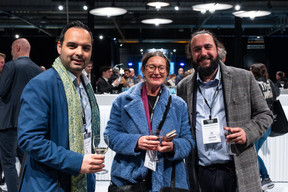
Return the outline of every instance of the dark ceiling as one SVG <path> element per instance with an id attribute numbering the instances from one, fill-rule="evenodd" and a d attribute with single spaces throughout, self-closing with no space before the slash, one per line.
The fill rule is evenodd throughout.
<path id="1" fill-rule="evenodd" d="M 4 37 L 13 35 L 16 33 L 27 36 L 57 36 L 68 21 L 80 20 L 91 26 L 94 25 L 94 35 L 102 34 L 117 38 L 121 41 L 157 41 L 159 42 L 167 40 L 186 40 L 192 32 L 201 28 L 210 29 L 217 33 L 222 35 L 233 36 L 235 32 L 235 21 L 237 21 L 237 26 L 242 28 L 242 34 L 245 36 L 255 35 L 256 36 L 261 35 L 266 36 L 287 34 L 288 18 L 288 0 L 275 0 L 267 1 L 257 0 L 221 1 L 219 2 L 235 5 L 238 1 L 241 5 L 241 10 L 270 10 L 273 14 L 263 17 L 259 17 L 252 20 L 248 18 L 236 19 L 232 13 L 235 9 L 221 11 L 217 11 L 213 14 L 209 13 L 202 14 L 192 10 L 192 6 L 204 2 L 208 3 L 208 1 L 164 0 L 171 4 L 167 7 L 163 7 L 158 11 L 153 7 L 149 7 L 146 5 L 148 1 L 119 0 L 109 1 L 102 0 L 98 1 L 89 0 L 85 1 L 77 0 L 72 1 L 68 0 L 59 1 L 53 0 L 0 0 L 0 36 Z M 85 5 L 89 5 L 89 9 L 94 8 L 110 6 L 115 6 L 127 9 L 128 11 L 125 15 L 112 17 L 89 16 L 88 11 L 84 11 L 81 6 Z M 153 17 L 172 19 L 173 23 L 159 26 L 142 24 L 140 20 L 154 18 Z M 180 11 L 175 11 L 173 7 L 179 2 L 180 7 Z M 63 4 L 65 10 L 59 11 L 57 6 Z"/>

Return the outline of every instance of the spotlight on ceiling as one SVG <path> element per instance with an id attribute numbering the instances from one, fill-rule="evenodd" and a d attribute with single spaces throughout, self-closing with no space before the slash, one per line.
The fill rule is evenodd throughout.
<path id="1" fill-rule="evenodd" d="M 127 11 L 126 9 L 114 7 L 103 7 L 101 8 L 97 8 L 90 10 L 90 14 L 98 16 L 106 16 L 108 17 L 113 16 L 117 16 L 125 14 Z"/>
<path id="2" fill-rule="evenodd" d="M 199 12 L 204 13 L 208 11 L 211 13 L 213 13 L 218 10 L 224 10 L 232 8 L 233 6 L 229 4 L 215 3 L 207 3 L 205 4 L 200 4 L 192 6 L 192 9 L 195 11 L 201 11 Z"/>
<path id="3" fill-rule="evenodd" d="M 168 24 L 173 22 L 173 21 L 169 19 L 164 19 L 156 18 L 154 19 L 146 19 L 141 21 L 142 23 L 147 24 L 153 24 L 157 26 L 160 24 Z"/>
<path id="4" fill-rule="evenodd" d="M 253 11 L 243 11 L 233 12 L 233 15 L 237 17 L 244 18 L 246 17 L 252 19 L 252 20 L 256 17 L 260 17 L 269 15 L 272 13 L 269 11 L 265 11 L 255 10 Z"/>
<path id="5" fill-rule="evenodd" d="M 237 12 L 238 11 L 241 9 L 241 6 L 238 4 L 236 4 L 234 8 Z"/>
<path id="6" fill-rule="evenodd" d="M 169 6 L 169 3 L 163 2 L 150 2 L 146 4 L 149 6 L 151 6 L 156 8 L 156 10 L 160 10 L 161 8 L 162 7 Z"/>
<path id="7" fill-rule="evenodd" d="M 64 8 L 63 5 L 59 5 L 58 8 L 61 12 Z"/>
<path id="8" fill-rule="evenodd" d="M 180 3 L 179 0 L 174 8 L 176 11 L 179 11 L 180 7 Z"/>
<path id="9" fill-rule="evenodd" d="M 88 6 L 86 5 L 84 5 L 83 8 L 83 10 L 88 10 Z"/>

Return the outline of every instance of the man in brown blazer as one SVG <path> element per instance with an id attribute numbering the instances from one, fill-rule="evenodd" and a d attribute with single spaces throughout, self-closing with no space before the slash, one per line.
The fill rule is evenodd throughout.
<path id="1" fill-rule="evenodd" d="M 262 192 L 257 162 L 257 157 L 254 144 L 266 131 L 272 122 L 272 113 L 269 109 L 254 78 L 250 72 L 245 70 L 227 66 L 219 60 L 217 40 L 214 34 L 208 31 L 203 30 L 194 33 L 189 43 L 193 64 L 195 71 L 179 83 L 177 87 L 177 94 L 187 102 L 189 112 L 192 131 L 197 147 L 194 153 L 191 153 L 186 162 L 189 175 L 190 185 L 190 191 L 213 192 L 225 191 L 230 192 Z M 227 152 L 230 145 L 233 155 Z"/>

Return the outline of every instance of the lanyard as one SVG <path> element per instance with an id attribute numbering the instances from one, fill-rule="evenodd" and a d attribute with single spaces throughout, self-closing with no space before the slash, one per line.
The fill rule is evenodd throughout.
<path id="1" fill-rule="evenodd" d="M 156 108 L 156 104 L 157 104 L 160 98 L 160 95 L 162 90 L 160 90 L 160 92 L 157 96 L 153 107 L 152 108 L 152 109 L 150 116 L 151 124 L 152 126 L 152 122 L 155 108 Z M 149 101 L 148 99 L 148 103 L 149 105 Z"/>
<path id="2" fill-rule="evenodd" d="M 141 92 L 141 98 L 144 105 L 145 112 L 148 124 L 149 131 L 149 135 L 152 131 L 152 122 L 154 111 L 156 107 L 156 105 L 160 98 L 160 95 L 162 91 L 161 89 L 160 92 L 157 96 L 156 100 L 152 109 L 151 116 L 149 112 L 148 99 L 147 94 L 146 85 L 144 85 Z"/>
<path id="3" fill-rule="evenodd" d="M 215 92 L 214 93 L 211 104 L 209 105 L 208 101 L 207 100 L 204 96 L 199 86 L 199 84 L 197 84 L 197 87 L 200 93 L 204 99 L 205 102 L 208 107 L 210 112 L 209 119 L 212 119 L 211 114 L 212 116 L 212 108 L 215 100 L 219 92 L 219 88 L 221 84 L 221 77 L 220 79 Z"/>

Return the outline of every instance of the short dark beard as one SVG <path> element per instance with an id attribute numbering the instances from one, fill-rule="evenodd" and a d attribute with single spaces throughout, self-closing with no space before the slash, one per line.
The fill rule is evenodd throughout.
<path id="1" fill-rule="evenodd" d="M 215 60 L 211 60 L 211 65 L 207 67 L 202 67 L 197 63 L 199 62 L 193 62 L 193 61 L 192 59 L 192 63 L 193 65 L 195 70 L 199 73 L 200 77 L 208 77 L 217 69 L 218 65 L 220 65 L 219 55 L 217 53 L 217 56 Z"/>

